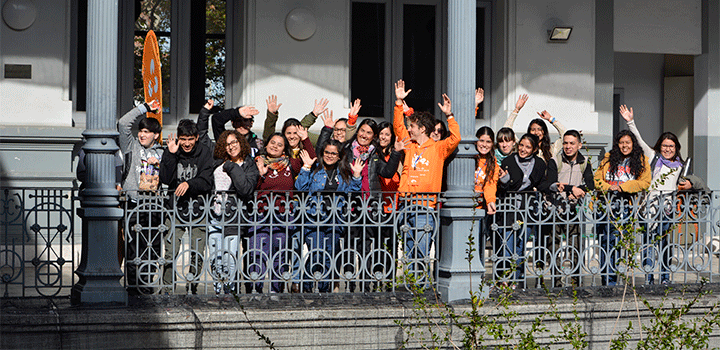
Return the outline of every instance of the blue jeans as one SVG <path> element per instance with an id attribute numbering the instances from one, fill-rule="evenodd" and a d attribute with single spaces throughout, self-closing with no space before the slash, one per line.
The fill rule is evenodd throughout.
<path id="1" fill-rule="evenodd" d="M 432 213 L 427 212 L 427 208 L 413 205 L 406 208 L 411 212 L 406 214 L 406 219 L 405 223 L 409 229 L 404 235 L 405 245 L 405 256 L 409 261 L 408 267 L 409 271 L 420 272 L 429 272 L 424 266 L 422 262 L 429 253 L 433 241 L 435 229 L 435 219 Z"/>
<path id="2" fill-rule="evenodd" d="M 660 274 L 661 283 L 668 283 L 670 279 L 669 274 L 669 267 L 671 256 L 671 250 L 668 244 L 668 236 L 673 225 L 671 222 L 665 222 L 665 220 L 670 220 L 663 214 L 663 222 L 659 224 L 652 234 L 646 230 L 644 234 L 644 243 L 648 249 L 643 249 L 643 266 L 650 266 L 655 270 L 655 263 L 656 256 L 654 253 L 654 249 L 650 248 L 656 243 L 657 246 L 661 276 Z M 646 279 L 648 284 L 654 284 L 654 273 L 648 273 Z M 661 237 L 656 241 L 655 243 L 656 237 Z"/>

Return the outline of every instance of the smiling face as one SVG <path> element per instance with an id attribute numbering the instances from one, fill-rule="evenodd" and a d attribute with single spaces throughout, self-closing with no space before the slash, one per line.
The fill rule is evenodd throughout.
<path id="1" fill-rule="evenodd" d="M 235 161 L 239 159 L 240 151 L 240 145 L 235 135 L 231 134 L 230 133 L 227 137 L 226 142 L 226 150 L 231 160 Z"/>
<path id="2" fill-rule="evenodd" d="M 337 121 L 334 126 L 333 130 L 332 139 L 336 140 L 340 142 L 345 142 L 346 135 L 347 123 L 344 121 Z"/>
<path id="3" fill-rule="evenodd" d="M 544 136 L 544 132 L 542 126 L 536 123 L 533 123 L 530 127 L 530 133 L 538 137 L 539 140 L 542 140 Z"/>
<path id="4" fill-rule="evenodd" d="M 356 139 L 361 146 L 367 146 L 370 144 L 374 137 L 374 133 L 372 129 L 369 125 L 365 124 L 358 129 L 358 130 Z"/>
<path id="5" fill-rule="evenodd" d="M 333 165 L 338 161 L 339 157 L 339 151 L 337 147 L 333 145 L 327 145 L 323 153 L 323 163 L 326 165 Z"/>
<path id="6" fill-rule="evenodd" d="M 147 148 L 153 145 L 154 141 L 158 138 L 159 134 L 158 133 L 154 133 L 145 128 L 138 130 L 138 139 L 142 146 L 146 148 Z"/>
<path id="7" fill-rule="evenodd" d="M 563 138 L 563 151 L 566 157 L 571 160 L 574 160 L 581 146 L 580 142 L 575 136 L 569 135 L 565 135 Z"/>
<path id="8" fill-rule="evenodd" d="M 274 135 L 276 136 L 271 137 L 268 143 L 265 147 L 267 154 L 271 157 L 276 158 L 281 157 L 284 151 L 285 143 L 282 137 L 278 135 Z"/>
<path id="9" fill-rule="evenodd" d="M 674 160 L 676 157 L 677 152 L 676 147 L 676 145 L 674 141 L 670 139 L 666 139 L 662 141 L 661 146 L 661 153 L 662 157 L 668 160 Z"/>
<path id="10" fill-rule="evenodd" d="M 625 135 L 620 138 L 618 142 L 618 145 L 622 155 L 627 157 L 632 152 L 633 144 L 631 137 L 627 135 Z"/>
<path id="11" fill-rule="evenodd" d="M 192 151 L 198 139 L 198 136 L 179 136 L 178 139 L 179 144 L 182 150 L 186 153 L 188 153 Z"/>
<path id="12" fill-rule="evenodd" d="M 519 142 L 518 147 L 518 155 L 522 158 L 526 158 L 532 155 L 534 150 L 531 142 L 527 139 L 523 139 Z"/>
<path id="13" fill-rule="evenodd" d="M 284 134 L 288 141 L 291 148 L 298 148 L 299 142 L 300 142 L 300 138 L 297 132 L 297 127 L 293 125 L 287 127 Z"/>
<path id="14" fill-rule="evenodd" d="M 379 133 L 378 137 L 379 143 L 382 148 L 389 146 L 392 139 L 392 134 L 390 130 L 390 128 L 383 128 Z"/>
<path id="15" fill-rule="evenodd" d="M 507 155 L 509 155 L 512 151 L 515 145 L 515 141 L 511 138 L 507 138 L 507 139 L 499 141 L 498 143 L 498 147 L 502 154 Z"/>
<path id="16" fill-rule="evenodd" d="M 481 135 L 477 142 L 476 143 L 476 148 L 480 155 L 486 155 L 492 150 L 493 142 L 489 135 Z"/>

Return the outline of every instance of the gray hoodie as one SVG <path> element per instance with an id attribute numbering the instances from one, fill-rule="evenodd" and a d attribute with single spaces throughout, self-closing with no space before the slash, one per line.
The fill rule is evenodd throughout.
<path id="1" fill-rule="evenodd" d="M 145 172 L 159 172 L 159 166 L 152 166 L 147 164 L 147 158 L 155 157 L 160 161 L 163 154 L 163 148 L 156 141 L 150 148 L 145 148 L 139 141 L 136 135 L 132 135 L 132 127 L 138 120 L 142 116 L 147 112 L 145 105 L 141 104 L 128 112 L 118 121 L 118 125 L 120 148 L 125 158 L 125 175 L 122 184 L 123 190 L 128 191 L 128 196 L 131 198 L 135 197 L 136 192 L 139 188 L 140 173 Z"/>

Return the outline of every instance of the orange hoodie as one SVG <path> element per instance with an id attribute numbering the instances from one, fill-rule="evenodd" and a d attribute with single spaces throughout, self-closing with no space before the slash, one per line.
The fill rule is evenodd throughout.
<path id="1" fill-rule="evenodd" d="M 429 139 L 421 145 L 412 142 L 405 151 L 405 159 L 398 192 L 403 193 L 417 193 L 440 192 L 442 185 L 444 160 L 453 152 L 460 142 L 461 138 L 459 125 L 452 115 L 447 118 L 450 135 L 444 140 L 436 141 Z M 403 106 L 395 105 L 393 127 L 398 141 L 410 137 L 404 122 Z M 427 205 L 434 207 L 435 203 L 434 197 Z"/>

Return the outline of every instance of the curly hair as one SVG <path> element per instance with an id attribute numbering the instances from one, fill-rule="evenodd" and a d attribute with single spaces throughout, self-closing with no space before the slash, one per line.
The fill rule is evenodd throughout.
<path id="1" fill-rule="evenodd" d="M 622 130 L 614 137 L 613 146 L 609 154 L 608 162 L 609 164 L 608 170 L 614 175 L 617 169 L 627 157 L 629 160 L 629 164 L 630 172 L 635 178 L 639 178 L 644 170 L 644 164 L 643 159 L 644 155 L 641 146 L 638 144 L 637 139 L 634 134 L 627 130 Z M 631 137 L 632 149 L 629 155 L 623 155 L 619 147 L 619 140 L 626 136 Z"/>
<path id="2" fill-rule="evenodd" d="M 231 160 L 229 155 L 227 151 L 227 139 L 230 134 L 234 135 L 239 143 L 240 151 L 239 155 L 240 159 L 245 159 L 250 153 L 250 147 L 248 142 L 246 138 L 241 135 L 238 131 L 234 130 L 225 130 L 220 136 L 217 141 L 214 151 L 214 158 L 224 160 Z"/>
<path id="3" fill-rule="evenodd" d="M 494 150 L 496 146 L 493 141 L 489 152 L 485 156 L 479 153 L 476 157 L 476 163 L 481 159 L 485 159 L 486 168 L 485 171 L 486 176 L 483 182 L 483 188 L 486 184 L 490 177 L 491 178 L 495 168 L 496 164 L 496 160 Z M 475 135 L 477 139 L 484 135 L 490 136 L 489 137 L 492 142 L 495 136 L 493 131 L 490 127 L 484 126 L 477 130 L 476 135 Z"/>
<path id="4" fill-rule="evenodd" d="M 543 158 L 547 164 L 553 155 L 551 154 L 550 145 L 549 131 L 547 126 L 544 120 L 539 118 L 532 119 L 528 126 L 527 133 L 531 133 L 530 132 L 532 128 L 532 125 L 536 125 L 540 126 L 543 131 L 543 135 L 542 139 L 539 139 L 539 148 L 542 152 Z"/>
<path id="5" fill-rule="evenodd" d="M 429 137 L 434 130 L 436 124 L 434 116 L 428 112 L 424 111 L 419 111 L 421 112 L 416 111 L 411 115 L 407 117 L 407 121 L 414 123 L 419 127 L 425 127 L 425 134 Z"/>

